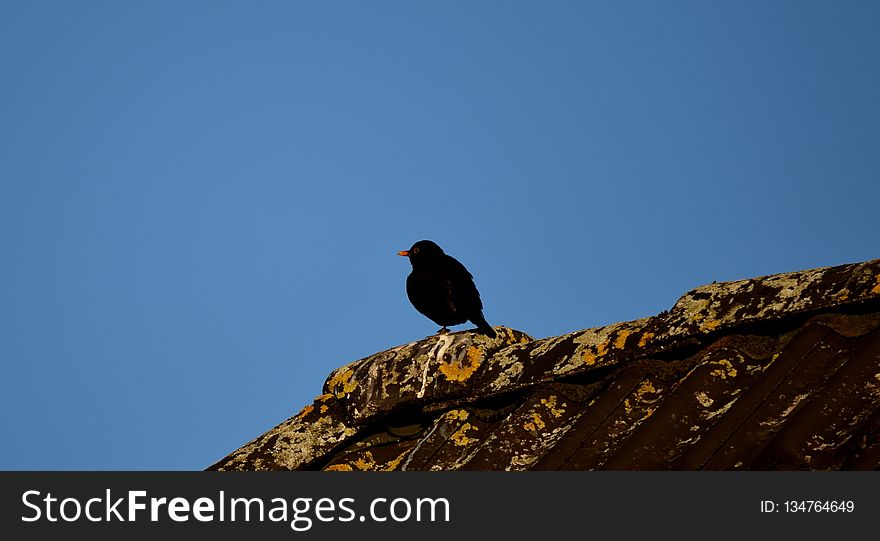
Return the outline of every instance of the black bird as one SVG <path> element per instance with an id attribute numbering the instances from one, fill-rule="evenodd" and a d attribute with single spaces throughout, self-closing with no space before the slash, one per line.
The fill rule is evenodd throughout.
<path id="1" fill-rule="evenodd" d="M 448 255 L 435 243 L 429 240 L 417 241 L 409 250 L 401 251 L 397 255 L 408 257 L 412 266 L 412 271 L 407 278 L 406 287 L 408 297 L 413 306 L 421 313 L 442 327 L 439 332 L 443 333 L 448 332 L 447 326 L 460 324 L 469 320 L 476 325 L 480 332 L 492 338 L 496 338 L 496 333 L 483 317 L 481 300 L 472 276 L 460 262 Z"/>

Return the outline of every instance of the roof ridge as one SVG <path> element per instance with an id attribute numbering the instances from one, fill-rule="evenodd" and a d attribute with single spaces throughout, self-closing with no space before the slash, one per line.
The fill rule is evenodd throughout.
<path id="1" fill-rule="evenodd" d="M 703 285 L 683 294 L 670 309 L 655 316 L 588 329 L 537 340 L 520 331 L 498 326 L 496 339 L 466 331 L 429 337 L 385 350 L 334 370 L 325 381 L 323 393 L 296 415 L 218 462 L 211 469 L 303 468 L 319 460 L 321 456 L 352 438 L 359 430 L 381 417 L 413 410 L 432 411 L 521 390 L 564 377 L 576 376 L 641 358 L 662 355 L 704 343 L 733 328 L 851 306 L 880 299 L 880 258 L 869 261 Z"/>

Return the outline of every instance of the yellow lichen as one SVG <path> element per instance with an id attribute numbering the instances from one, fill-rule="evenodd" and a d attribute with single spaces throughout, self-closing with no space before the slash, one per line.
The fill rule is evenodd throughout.
<path id="1" fill-rule="evenodd" d="M 330 471 L 352 471 L 356 470 L 363 471 L 394 471 L 409 451 L 405 449 L 400 455 L 384 464 L 377 463 L 371 451 L 366 451 L 363 456 L 358 458 L 349 464 L 334 464 L 324 469 Z"/>
<path id="2" fill-rule="evenodd" d="M 737 376 L 737 371 L 729 360 L 724 359 L 720 360 L 711 362 L 717 365 L 721 367 L 721 368 L 710 371 L 710 375 L 718 377 L 725 380 L 728 376 L 732 378 Z"/>
<path id="3" fill-rule="evenodd" d="M 467 420 L 469 416 L 469 412 L 463 409 L 452 410 L 448 411 L 445 415 L 446 420 L 459 420 L 463 421 Z"/>
<path id="4" fill-rule="evenodd" d="M 450 437 L 456 445 L 463 446 L 468 444 L 471 440 L 466 434 L 468 430 L 473 429 L 475 432 L 478 428 L 466 422 L 464 422 Z M 463 409 L 448 410 L 444 415 L 445 421 L 466 421 L 469 417 L 469 412 Z"/>
<path id="5" fill-rule="evenodd" d="M 640 339 L 638 345 L 640 348 L 644 348 L 647 343 L 655 336 L 655 333 L 645 332 Z"/>
<path id="6" fill-rule="evenodd" d="M 586 365 L 591 365 L 595 364 L 596 360 L 596 355 L 588 349 L 585 349 L 582 355 L 582 359 Z"/>
<path id="7" fill-rule="evenodd" d="M 320 413 L 325 413 L 328 411 L 329 407 L 325 404 L 320 406 Z"/>
<path id="8" fill-rule="evenodd" d="M 638 404 L 649 403 L 656 401 L 656 399 L 651 400 L 644 396 L 648 394 L 656 394 L 659 392 L 650 380 L 647 380 L 642 382 L 638 389 L 634 392 L 634 398 Z M 627 414 L 632 413 L 634 408 L 629 398 L 624 399 L 624 409 Z"/>
<path id="9" fill-rule="evenodd" d="M 700 326 L 701 331 L 708 332 L 714 330 L 721 324 L 720 320 L 713 319 L 709 319 L 702 323 Z"/>
<path id="10" fill-rule="evenodd" d="M 564 403 L 558 408 L 556 407 L 557 397 L 554 395 L 552 395 L 546 399 L 541 399 L 541 404 L 546 407 L 553 416 L 558 418 L 563 414 L 565 410 L 563 408 L 567 405 Z"/>
<path id="11" fill-rule="evenodd" d="M 464 423 L 457 431 L 453 433 L 450 437 L 454 443 L 458 446 L 465 446 L 469 444 L 472 440 L 471 438 L 468 438 L 466 434 L 468 430 L 472 430 L 476 431 L 479 429 L 477 427 L 473 426 L 469 423 Z"/>
<path id="12" fill-rule="evenodd" d="M 355 371 L 351 368 L 347 368 L 338 372 L 328 380 L 327 385 L 330 390 L 334 393 L 337 398 L 342 398 L 356 389 L 358 385 L 356 381 L 351 379 Z"/>
<path id="13" fill-rule="evenodd" d="M 482 363 L 483 355 L 482 349 L 472 345 L 467 348 L 465 356 L 467 361 L 461 364 L 454 361 L 449 363 L 441 362 L 439 366 L 440 371 L 449 381 L 463 381 L 472 376 Z"/>
<path id="14" fill-rule="evenodd" d="M 314 406 L 312 405 L 308 405 L 302 409 L 300 413 L 296 415 L 296 419 L 302 419 L 314 410 Z"/>
<path id="15" fill-rule="evenodd" d="M 395 470 L 400 463 L 410 450 L 405 450 L 394 459 L 390 461 L 383 467 L 383 471 L 391 471 Z"/>
<path id="16" fill-rule="evenodd" d="M 524 334 L 520 334 L 519 337 L 509 328 L 503 327 L 502 330 L 505 334 L 508 342 L 515 343 L 515 342 L 522 343 L 527 343 L 531 341 L 530 337 Z"/>
<path id="17" fill-rule="evenodd" d="M 875 286 L 871 289 L 871 293 L 876 294 L 880 294 L 880 274 L 875 275 L 876 282 Z"/>
<path id="18" fill-rule="evenodd" d="M 595 353 L 591 351 L 589 347 L 585 348 L 585 349 L 582 355 L 585 364 L 589 365 L 593 365 L 600 359 L 606 355 L 608 350 L 608 342 L 604 342 L 597 345 Z"/>
<path id="19" fill-rule="evenodd" d="M 332 398 L 334 398 L 335 395 L 331 393 L 326 393 L 321 395 L 320 395 L 315 399 L 318 401 L 325 402 Z"/>
<path id="20" fill-rule="evenodd" d="M 657 390 L 651 381 L 645 381 L 635 393 L 637 398 L 641 401 L 645 400 L 644 395 L 649 393 L 653 394 L 657 394 Z"/>
<path id="21" fill-rule="evenodd" d="M 359 470 L 364 471 L 376 471 L 376 463 L 371 451 L 366 451 L 364 457 L 360 457 L 354 461 L 353 466 Z"/>
<path id="22" fill-rule="evenodd" d="M 632 331 L 624 329 L 619 332 L 619 333 L 614 342 L 613 346 L 617 349 L 621 349 L 624 347 L 626 340 L 631 333 L 632 335 Z"/>
<path id="23" fill-rule="evenodd" d="M 532 420 L 524 424 L 523 427 L 527 430 L 534 433 L 542 429 L 546 426 L 543 420 L 537 412 L 532 412 Z"/>
<path id="24" fill-rule="evenodd" d="M 715 401 L 709 397 L 706 393 L 701 391 L 696 393 L 694 395 L 698 402 L 704 407 L 710 407 Z"/>
<path id="25" fill-rule="evenodd" d="M 478 363 L 480 362 L 483 355 L 483 351 L 480 348 L 470 345 L 466 351 L 466 355 L 468 360 L 471 364 Z"/>

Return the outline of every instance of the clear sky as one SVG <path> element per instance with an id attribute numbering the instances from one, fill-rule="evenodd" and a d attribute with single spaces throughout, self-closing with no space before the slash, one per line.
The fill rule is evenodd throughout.
<path id="1" fill-rule="evenodd" d="M 872 1 L 342 2 L 284 1 L 1 1 L 0 6 L 0 405 L 0 469 L 202 469 L 309 404 L 332 368 L 433 333 L 438 327 L 411 308 L 403 287 L 410 264 L 395 254 L 421 238 L 433 239 L 472 270 L 489 319 L 540 338 L 658 313 L 700 284 L 880 258 L 880 3 Z"/>

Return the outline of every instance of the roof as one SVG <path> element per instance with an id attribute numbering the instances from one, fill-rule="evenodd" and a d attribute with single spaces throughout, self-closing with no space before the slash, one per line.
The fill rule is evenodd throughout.
<path id="1" fill-rule="evenodd" d="M 880 469 L 880 259 L 872 261 L 702 286 L 683 295 L 670 310 L 655 316 L 538 340 L 518 331 L 498 326 L 495 340 L 468 331 L 431 337 L 384 351 L 337 369 L 326 380 L 323 393 L 296 415 L 233 452 L 209 469 L 222 470 L 324 469 L 329 470 L 514 470 Z"/>

